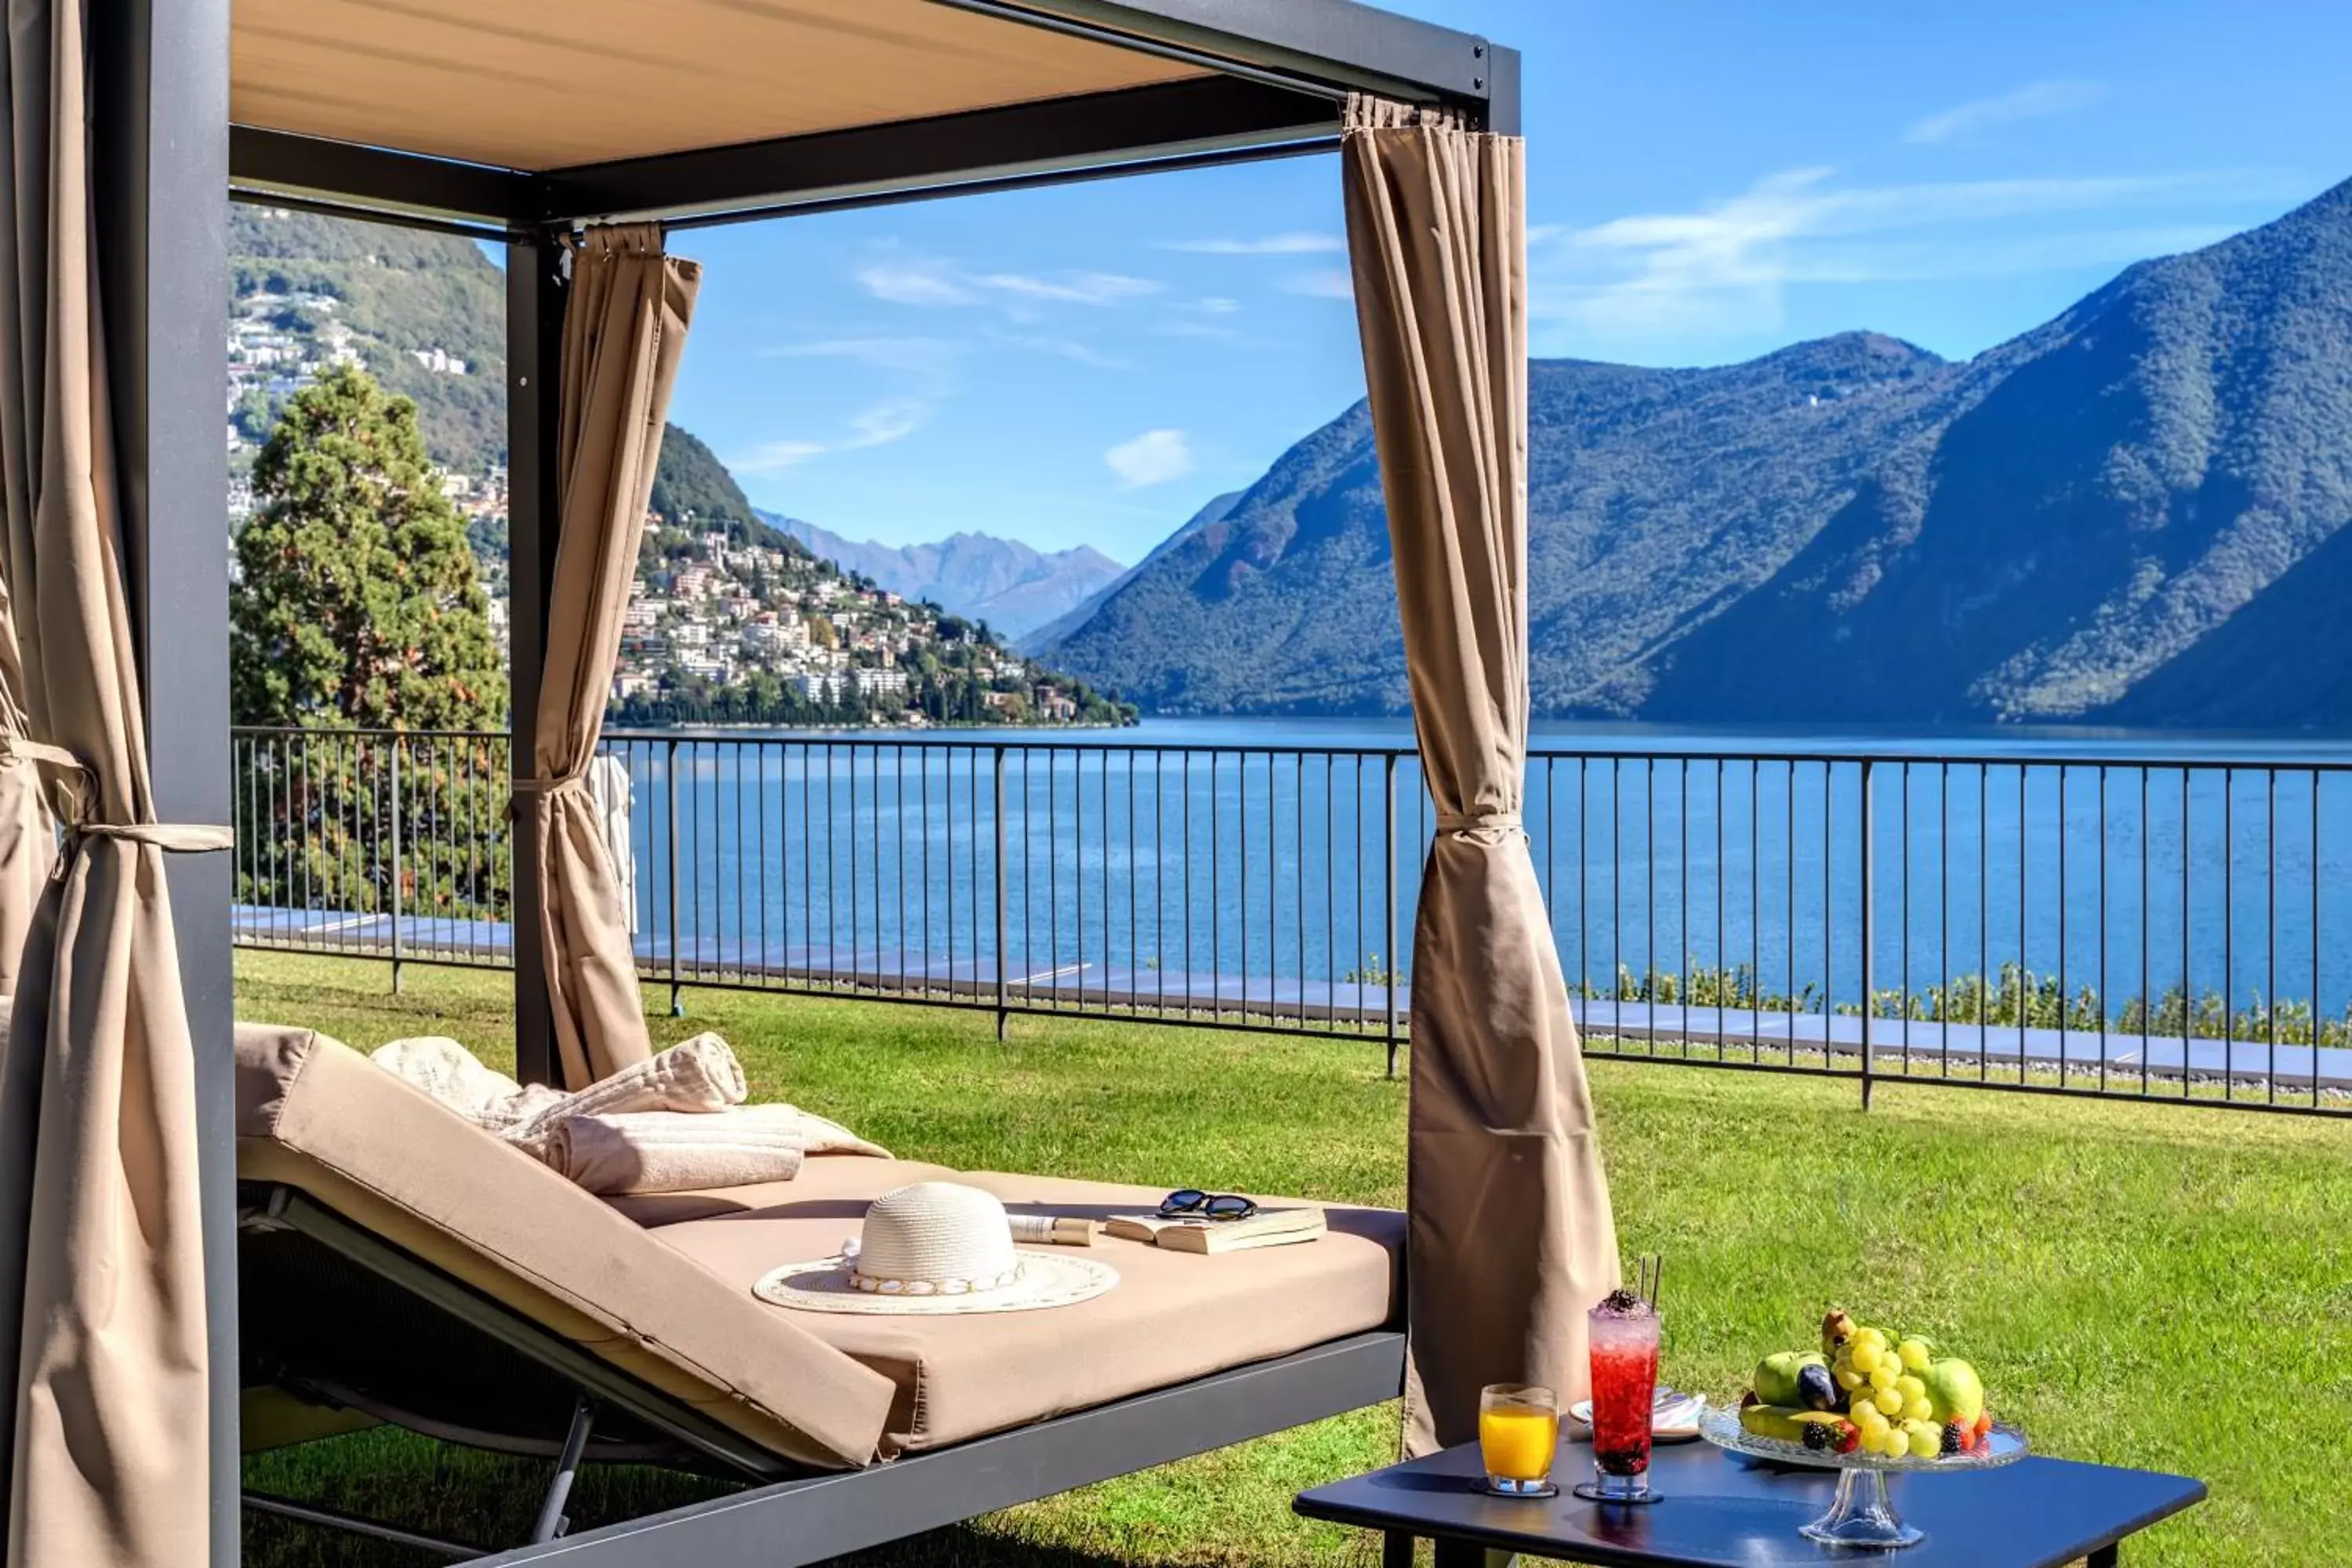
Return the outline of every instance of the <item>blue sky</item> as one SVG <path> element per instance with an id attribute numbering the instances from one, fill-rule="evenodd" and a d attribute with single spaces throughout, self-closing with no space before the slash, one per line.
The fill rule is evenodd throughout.
<path id="1" fill-rule="evenodd" d="M 1493 37 L 1525 51 L 1535 353 L 1658 364 L 1725 363 L 1822 333 L 1866 326 L 1965 357 L 2038 323 L 2136 258 L 2193 247 L 2280 214 L 2352 174 L 2341 70 L 2352 55 L 2352 6 L 2278 0 L 1894 4 L 1880 0 L 1387 0 L 1392 7 Z M 1362 395 L 1333 158 L 1320 157 L 693 232 L 674 244 L 708 265 L 672 416 L 713 445 L 758 502 L 854 537 L 905 543 L 976 529 L 1055 549 L 1086 542 L 1131 563 L 1215 492 L 1250 483 L 1288 446 Z"/>

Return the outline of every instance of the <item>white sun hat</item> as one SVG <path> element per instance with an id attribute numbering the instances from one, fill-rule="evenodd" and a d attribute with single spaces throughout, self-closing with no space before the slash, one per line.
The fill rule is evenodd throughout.
<path id="1" fill-rule="evenodd" d="M 946 1182 L 924 1182 L 895 1189 L 874 1201 L 866 1215 L 862 1237 L 832 1258 L 787 1264 L 765 1274 L 753 1287 L 754 1294 L 772 1304 L 797 1310 L 841 1313 L 941 1315 L 1027 1310 L 1075 1304 L 1102 1294 L 1118 1282 L 1115 1268 L 1067 1248 L 1015 1248 L 1005 1208 L 998 1198 L 977 1188 Z"/>

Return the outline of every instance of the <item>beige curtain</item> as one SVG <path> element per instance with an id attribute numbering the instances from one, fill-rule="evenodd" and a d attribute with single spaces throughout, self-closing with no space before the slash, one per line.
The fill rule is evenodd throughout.
<path id="1" fill-rule="evenodd" d="M 1437 815 L 1417 912 L 1411 1004 L 1408 1450 L 1416 1454 L 1475 1438 L 1479 1389 L 1495 1382 L 1539 1382 L 1571 1401 L 1588 1389 L 1584 1312 L 1617 1282 L 1616 1242 L 1590 1100 L 1560 967 L 1520 821 L 1528 708 L 1524 144 L 1374 100 L 1349 105 L 1342 155 L 1348 229 L 1373 424 L 1389 518 L 1418 746 Z"/>
<path id="2" fill-rule="evenodd" d="M 17 1201 L 0 1219 L 0 1290 L 19 1310 L 6 1561 L 37 1568 L 87 1564 L 179 1568 L 204 1554 L 209 1509 L 205 1306 L 200 1246 L 193 1046 L 181 988 L 163 853 L 225 846 L 225 830 L 155 826 L 121 555 L 91 221 L 90 121 L 81 0 L 14 0 L 4 43 L 8 150 L 0 175 L 0 453 L 6 473 L 5 574 L 23 676 L 24 719 L 68 835 L 61 874 L 46 887 L 25 952 L 0 1091 L 0 1189 Z"/>
<path id="3" fill-rule="evenodd" d="M 562 1082 L 577 1089 L 651 1055 L 618 874 L 587 781 L 596 753 L 669 401 L 699 281 L 698 264 L 665 255 L 659 227 L 637 224 L 590 229 L 576 248 L 564 322 L 560 394 L 561 528 L 548 620 L 547 654 L 534 728 L 534 777 L 521 787 L 541 796 L 537 820 L 545 964 Z"/>
<path id="4" fill-rule="evenodd" d="M 16 653 L 14 613 L 0 573 L 0 1001 L 15 995 L 21 957 L 40 897 L 54 867 L 57 848 L 55 822 L 47 805 L 37 761 L 24 747 L 28 736 L 23 670 Z M 16 498 L 31 494 L 30 478 L 10 461 L 4 481 L 11 510 L 20 505 Z M 5 1049 L 5 1023 L 0 1023 L 0 1049 Z"/>

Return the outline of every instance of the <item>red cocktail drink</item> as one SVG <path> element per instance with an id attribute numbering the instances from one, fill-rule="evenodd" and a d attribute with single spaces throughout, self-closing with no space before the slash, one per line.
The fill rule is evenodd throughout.
<path id="1" fill-rule="evenodd" d="M 1643 1501 L 1654 1497 L 1647 1485 L 1659 1358 L 1661 1320 L 1652 1306 L 1628 1292 L 1618 1290 L 1588 1313 L 1594 1456 L 1597 1478 L 1590 1491 L 1580 1487 L 1580 1494 L 1612 1501 Z"/>

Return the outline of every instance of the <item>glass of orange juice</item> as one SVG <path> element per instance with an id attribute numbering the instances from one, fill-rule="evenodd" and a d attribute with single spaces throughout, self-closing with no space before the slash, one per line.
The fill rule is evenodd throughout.
<path id="1" fill-rule="evenodd" d="M 1480 1443 L 1488 1491 L 1504 1497 L 1548 1498 L 1558 1493 L 1550 1476 L 1558 1446 L 1559 1415 L 1554 1391 L 1538 1385 L 1496 1384 L 1482 1389 L 1479 1423 Z"/>

